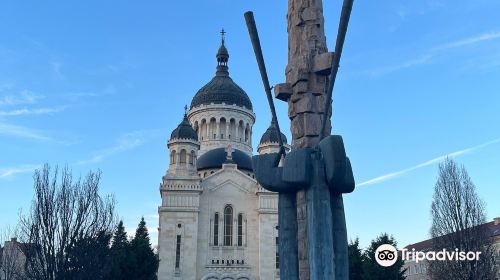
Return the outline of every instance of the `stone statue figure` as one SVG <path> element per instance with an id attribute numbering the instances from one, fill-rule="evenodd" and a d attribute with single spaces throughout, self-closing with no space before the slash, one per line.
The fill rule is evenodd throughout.
<path id="1" fill-rule="evenodd" d="M 291 121 L 292 143 L 292 151 L 283 157 L 282 153 L 258 155 L 253 157 L 253 168 L 256 179 L 265 188 L 279 193 L 280 278 L 288 280 L 313 280 L 348 279 L 347 237 L 342 194 L 352 192 L 355 185 L 350 162 L 346 155 L 342 137 L 337 135 L 329 135 L 331 131 L 331 94 L 342 49 L 347 23 L 342 26 L 342 18 L 349 18 L 352 0 L 344 0 L 341 22 L 335 52 L 328 52 L 325 38 L 322 0 L 288 0 L 288 64 L 285 71 L 286 83 L 276 85 L 274 89 L 276 98 L 288 102 L 288 114 Z M 339 36 L 342 37 L 339 45 Z"/>

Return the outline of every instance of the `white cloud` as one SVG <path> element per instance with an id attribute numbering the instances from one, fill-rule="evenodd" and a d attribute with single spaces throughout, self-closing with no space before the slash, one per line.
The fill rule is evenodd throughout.
<path id="1" fill-rule="evenodd" d="M 451 49 L 463 47 L 474 44 L 486 41 L 494 40 L 500 38 L 500 32 L 490 32 L 481 34 L 471 37 L 455 41 L 442 44 L 429 49 L 419 56 L 415 58 L 410 59 L 404 62 L 397 64 L 379 67 L 367 72 L 370 76 L 379 76 L 387 74 L 393 72 L 424 64 L 431 62 L 433 58 L 442 54 L 446 51 Z"/>
<path id="2" fill-rule="evenodd" d="M 426 54 L 414 59 L 409 60 L 399 64 L 391 65 L 374 69 L 374 70 L 369 71 L 370 76 L 378 76 L 390 73 L 396 71 L 404 69 L 423 64 L 430 62 L 433 56 L 433 55 L 429 54 Z"/>
<path id="3" fill-rule="evenodd" d="M 0 98 L 0 106 L 4 105 L 8 105 L 12 106 L 13 105 L 32 104 L 36 103 L 38 100 L 43 98 L 44 96 L 36 94 L 28 90 L 23 90 L 20 94 L 16 95 L 9 95 L 1 97 Z"/>
<path id="4" fill-rule="evenodd" d="M 13 125 L 5 123 L 0 123 L 0 134 L 19 137 L 26 138 L 28 138 L 38 140 L 52 140 L 51 138 L 45 135 L 41 132 L 37 130 L 32 129 L 21 126 Z"/>
<path id="5" fill-rule="evenodd" d="M 5 178 L 12 176 L 16 174 L 24 173 L 28 173 L 32 172 L 36 169 L 39 168 L 40 165 L 23 165 L 21 166 L 4 168 L 0 168 L 0 179 Z"/>
<path id="6" fill-rule="evenodd" d="M 30 109 L 26 108 L 13 110 L 9 111 L 0 111 L 0 117 L 5 116 L 11 116 L 32 115 L 37 115 L 52 114 L 57 113 L 62 111 L 67 107 L 65 106 L 60 106 L 62 107 L 52 108 L 44 108 Z"/>
<path id="7" fill-rule="evenodd" d="M 84 160 L 78 161 L 77 164 L 85 164 L 96 163 L 101 161 L 111 156 L 124 151 L 130 150 L 142 145 L 152 136 L 157 133 L 157 130 L 151 130 L 147 131 L 139 130 L 124 134 L 118 138 L 115 145 L 109 148 L 100 151 L 95 154 L 91 158 Z"/>
<path id="8" fill-rule="evenodd" d="M 465 154 L 473 152 L 477 150 L 493 144 L 500 143 L 500 138 L 494 140 L 472 147 L 450 153 L 450 154 L 443 155 L 435 158 L 413 166 L 399 171 L 390 173 L 380 176 L 374 178 L 363 182 L 356 185 L 358 187 L 362 186 L 375 184 L 395 178 L 420 168 L 424 167 L 438 163 L 442 161 L 447 157 L 451 158 L 461 156 Z"/>
<path id="9" fill-rule="evenodd" d="M 485 41 L 488 41 L 500 38 L 500 32 L 491 32 L 487 33 L 481 34 L 471 37 L 452 42 L 441 45 L 433 49 L 439 51 L 446 50 L 454 48 L 463 47 L 469 45 L 474 44 Z"/>

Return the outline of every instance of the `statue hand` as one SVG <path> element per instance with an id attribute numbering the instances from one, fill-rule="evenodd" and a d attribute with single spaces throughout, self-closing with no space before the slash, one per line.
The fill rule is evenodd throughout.
<path id="1" fill-rule="evenodd" d="M 325 174 L 327 183 L 332 191 L 336 193 L 349 193 L 353 191 L 355 186 L 351 165 L 349 160 L 346 155 L 342 137 L 339 135 L 331 135 L 324 138 L 318 145 L 323 157 L 325 168 Z"/>

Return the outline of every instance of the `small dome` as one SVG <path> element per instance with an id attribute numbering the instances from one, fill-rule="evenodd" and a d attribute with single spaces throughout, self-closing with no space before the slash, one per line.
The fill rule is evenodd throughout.
<path id="1" fill-rule="evenodd" d="M 207 169 L 221 168 L 223 164 L 227 163 L 227 153 L 225 148 L 219 148 L 208 151 L 198 158 L 196 163 L 198 171 L 202 170 Z M 251 158 L 246 153 L 241 151 L 235 148 L 232 153 L 232 163 L 236 164 L 238 169 L 253 171 Z"/>
<path id="2" fill-rule="evenodd" d="M 171 135 L 170 140 L 179 139 L 189 139 L 193 140 L 198 141 L 198 136 L 195 130 L 193 129 L 188 120 L 186 115 L 185 113 L 183 120 L 174 131 L 172 131 Z"/>
<path id="3" fill-rule="evenodd" d="M 278 143 L 278 131 L 276 127 L 274 121 L 273 123 L 272 121 L 270 126 L 262 136 L 260 142 L 260 144 L 269 143 Z M 283 144 L 287 143 L 287 139 L 285 135 L 282 132 L 281 134 L 281 138 L 283 142 Z"/>

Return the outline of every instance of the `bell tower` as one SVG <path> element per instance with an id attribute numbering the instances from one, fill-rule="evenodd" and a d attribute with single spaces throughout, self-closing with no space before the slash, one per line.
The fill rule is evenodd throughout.
<path id="1" fill-rule="evenodd" d="M 189 123 L 186 112 L 182 121 L 172 133 L 167 145 L 170 156 L 170 162 L 169 167 L 160 185 L 160 191 L 162 203 L 158 210 L 159 218 L 159 236 L 158 253 L 161 260 L 157 273 L 168 279 L 195 279 L 196 265 L 192 260 L 196 257 L 197 252 L 198 226 L 198 220 L 200 197 L 202 190 L 196 168 L 197 154 L 200 146 L 197 134 Z"/>

